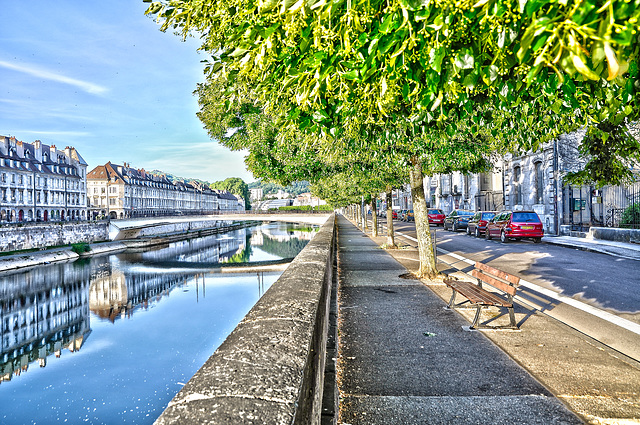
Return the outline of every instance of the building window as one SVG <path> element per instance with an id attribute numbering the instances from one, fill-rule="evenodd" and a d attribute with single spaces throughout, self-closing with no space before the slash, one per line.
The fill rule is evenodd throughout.
<path id="1" fill-rule="evenodd" d="M 523 203 L 523 197 L 520 180 L 521 178 L 521 169 L 519 166 L 514 168 L 514 178 L 513 182 L 514 186 L 514 200 L 516 205 L 522 205 Z"/>
<path id="2" fill-rule="evenodd" d="M 449 195 L 451 192 L 451 176 L 449 175 L 442 175 L 441 178 L 441 191 L 442 195 Z"/>
<path id="3" fill-rule="evenodd" d="M 492 191 L 492 173 L 481 173 L 480 176 L 480 191 Z"/>
<path id="4" fill-rule="evenodd" d="M 542 168 L 542 162 L 535 162 L 535 176 L 536 198 L 536 204 L 543 204 L 544 186 L 544 178 Z"/>

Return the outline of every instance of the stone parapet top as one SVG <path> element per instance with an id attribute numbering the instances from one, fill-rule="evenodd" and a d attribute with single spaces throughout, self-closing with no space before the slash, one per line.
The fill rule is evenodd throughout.
<path id="1" fill-rule="evenodd" d="M 220 424 L 265 423 L 272 424 L 319 423 L 320 419 L 327 327 L 335 234 L 335 216 L 331 215 L 320 230 L 203 366 L 173 399 L 155 424 Z"/>

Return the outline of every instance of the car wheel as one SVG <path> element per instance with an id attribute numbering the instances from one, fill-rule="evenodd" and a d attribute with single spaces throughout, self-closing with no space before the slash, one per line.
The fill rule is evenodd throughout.
<path id="1" fill-rule="evenodd" d="M 485 231 L 485 239 L 487 240 L 491 240 L 491 236 L 488 227 Z"/>
<path id="2" fill-rule="evenodd" d="M 480 233 L 478 227 L 476 227 L 474 233 L 475 237 L 479 238 L 480 237 Z"/>
<path id="3" fill-rule="evenodd" d="M 504 231 L 502 231 L 500 237 L 501 242 L 504 243 L 508 243 L 509 241 L 509 240 Z"/>
<path id="4" fill-rule="evenodd" d="M 533 242 L 535 243 L 539 243 L 541 242 L 541 238 L 539 237 L 535 237 L 537 238 L 533 238 Z"/>
<path id="5" fill-rule="evenodd" d="M 469 236 L 471 236 L 471 232 L 468 226 L 466 229 L 466 234 Z"/>
<path id="6" fill-rule="evenodd" d="M 454 222 L 452 226 L 452 230 L 453 232 L 457 232 L 458 228 L 457 230 L 457 224 Z"/>

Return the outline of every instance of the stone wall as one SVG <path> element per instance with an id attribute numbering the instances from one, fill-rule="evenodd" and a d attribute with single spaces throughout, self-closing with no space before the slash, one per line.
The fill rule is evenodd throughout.
<path id="1" fill-rule="evenodd" d="M 330 290 L 333 277 L 333 260 L 335 253 L 335 216 L 331 215 L 321 229 L 203 366 L 173 399 L 155 424 L 243 424 L 255 423 L 274 424 L 320 424 L 329 310 Z"/>
<path id="2" fill-rule="evenodd" d="M 619 242 L 631 242 L 640 244 L 640 229 L 608 228 L 610 227 L 591 227 L 588 232 L 575 232 L 571 231 L 571 226 L 567 225 L 563 225 L 560 232 L 562 235 L 582 237 L 590 239 L 595 239 Z"/>
<path id="3" fill-rule="evenodd" d="M 0 251 L 4 252 L 64 245 L 75 243 L 84 242 L 89 243 L 108 240 L 108 222 L 49 222 L 47 223 L 17 223 L 7 224 L 0 227 Z"/>

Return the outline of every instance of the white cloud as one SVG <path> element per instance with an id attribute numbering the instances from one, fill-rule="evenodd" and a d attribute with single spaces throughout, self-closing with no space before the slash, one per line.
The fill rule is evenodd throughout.
<path id="1" fill-rule="evenodd" d="M 9 69 L 31 75 L 35 77 L 71 85 L 77 87 L 90 94 L 101 94 L 107 91 L 108 89 L 99 85 L 84 81 L 68 77 L 35 67 L 31 67 L 23 66 L 4 61 L 0 61 L 0 66 Z"/>
<path id="2" fill-rule="evenodd" d="M 148 150 L 148 158 L 144 164 L 133 164 L 136 166 L 143 167 L 148 170 L 156 169 L 186 178 L 197 178 L 209 181 L 223 180 L 229 177 L 239 177 L 248 182 L 255 180 L 251 174 L 244 166 L 243 158 L 246 152 L 233 152 L 221 146 L 215 141 L 195 142 L 191 144 L 186 143 L 161 146 L 156 145 Z"/>
<path id="3" fill-rule="evenodd" d="M 88 132 L 72 131 L 42 131 L 22 130 L 18 130 L 15 134 L 26 134 L 50 136 L 58 136 L 81 137 L 86 137 L 92 134 Z"/>

